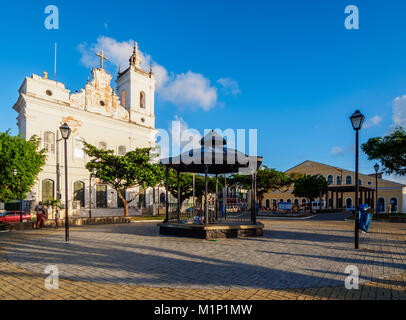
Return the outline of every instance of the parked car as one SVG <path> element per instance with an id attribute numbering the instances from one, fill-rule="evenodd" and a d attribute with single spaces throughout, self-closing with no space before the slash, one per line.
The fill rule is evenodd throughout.
<path id="1" fill-rule="evenodd" d="M 0 212 L 0 223 L 6 223 L 4 224 L 13 223 L 19 223 L 20 221 L 20 215 L 22 214 L 23 223 L 24 222 L 26 222 L 32 219 L 31 214 L 21 211 L 2 211 L 4 212 Z"/>

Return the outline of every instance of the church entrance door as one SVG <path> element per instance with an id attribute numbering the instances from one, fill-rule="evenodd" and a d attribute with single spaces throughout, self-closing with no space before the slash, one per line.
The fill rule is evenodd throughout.
<path id="1" fill-rule="evenodd" d="M 96 188 L 96 204 L 97 208 L 106 208 L 107 206 L 107 186 L 105 185 L 97 185 Z"/>

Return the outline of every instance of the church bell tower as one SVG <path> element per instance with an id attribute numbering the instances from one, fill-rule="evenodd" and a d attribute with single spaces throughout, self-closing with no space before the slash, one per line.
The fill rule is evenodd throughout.
<path id="1" fill-rule="evenodd" d="M 122 106 L 126 108 L 130 116 L 130 122 L 133 123 L 150 128 L 155 128 L 154 102 L 155 86 L 155 81 L 151 65 L 149 73 L 141 68 L 142 59 L 140 54 L 138 51 L 138 45 L 135 41 L 133 53 L 129 60 L 129 67 L 124 71 L 119 70 L 118 76 L 116 81 L 117 85 L 117 90 Z"/>

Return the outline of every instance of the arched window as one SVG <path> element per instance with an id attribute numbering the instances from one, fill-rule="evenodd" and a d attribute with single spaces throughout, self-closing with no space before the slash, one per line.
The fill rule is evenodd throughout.
<path id="1" fill-rule="evenodd" d="M 362 179 L 359 179 L 359 185 L 362 185 Z"/>
<path id="2" fill-rule="evenodd" d="M 341 176 L 337 176 L 336 179 L 336 183 L 337 185 L 341 185 Z"/>
<path id="3" fill-rule="evenodd" d="M 145 94 L 142 90 L 140 93 L 140 108 L 144 108 L 145 110 Z"/>
<path id="4" fill-rule="evenodd" d="M 107 143 L 103 141 L 100 141 L 98 144 L 98 148 L 100 149 L 107 150 Z"/>
<path id="5" fill-rule="evenodd" d="M 282 203 L 285 201 L 282 199 L 281 198 L 279 202 Z"/>
<path id="6" fill-rule="evenodd" d="M 80 159 L 84 159 L 84 158 L 83 143 L 82 139 L 78 138 L 75 138 L 74 141 L 74 157 Z"/>
<path id="7" fill-rule="evenodd" d="M 328 183 L 329 185 L 333 184 L 333 176 L 332 175 L 328 175 L 328 179 L 327 177 Z"/>
<path id="8" fill-rule="evenodd" d="M 74 193 L 73 200 L 76 201 L 80 201 L 80 207 L 85 207 L 85 184 L 81 181 L 76 181 L 74 184 Z"/>
<path id="9" fill-rule="evenodd" d="M 390 213 L 397 213 L 398 209 L 398 202 L 397 198 L 393 197 L 390 200 Z"/>
<path id="10" fill-rule="evenodd" d="M 165 193 L 161 193 L 160 196 L 160 203 L 165 203 Z"/>
<path id="11" fill-rule="evenodd" d="M 124 90 L 123 89 L 121 99 L 121 103 L 124 108 L 126 107 L 126 91 Z"/>
<path id="12" fill-rule="evenodd" d="M 48 131 L 44 133 L 44 149 L 48 150 L 47 151 L 47 153 L 55 153 L 55 134 L 52 132 Z"/>
<path id="13" fill-rule="evenodd" d="M 294 203 L 297 207 L 299 204 L 299 200 L 298 199 L 294 199 Z"/>
<path id="14" fill-rule="evenodd" d="M 291 203 L 291 199 L 289 199 L 288 198 L 287 203 Z"/>
<path id="15" fill-rule="evenodd" d="M 268 199 L 266 199 L 266 203 L 265 206 L 268 210 L 270 207 L 270 200 Z"/>
<path id="16" fill-rule="evenodd" d="M 272 200 L 273 207 L 276 207 L 277 205 L 277 200 L 275 199 Z"/>
<path id="17" fill-rule="evenodd" d="M 347 198 L 346 201 L 346 208 L 351 208 L 352 206 L 352 199 L 351 198 Z"/>
<path id="18" fill-rule="evenodd" d="M 126 147 L 124 146 L 119 146 L 118 149 L 118 153 L 120 156 L 124 156 L 126 153 Z"/>
<path id="19" fill-rule="evenodd" d="M 306 204 L 306 199 L 302 199 L 302 204 Z"/>
<path id="20" fill-rule="evenodd" d="M 385 199 L 381 197 L 378 200 L 378 206 L 377 211 L 380 212 L 385 212 Z"/>
<path id="21" fill-rule="evenodd" d="M 346 183 L 347 185 L 351 185 L 352 183 L 352 176 L 348 175 L 346 177 Z"/>
<path id="22" fill-rule="evenodd" d="M 42 181 L 42 202 L 46 202 L 49 200 L 54 199 L 54 181 L 50 179 L 46 179 Z"/>

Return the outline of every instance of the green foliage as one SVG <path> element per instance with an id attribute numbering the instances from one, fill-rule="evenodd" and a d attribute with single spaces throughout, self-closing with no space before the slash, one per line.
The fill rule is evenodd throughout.
<path id="1" fill-rule="evenodd" d="M 55 199 L 51 197 L 51 199 L 45 202 L 44 205 L 49 206 L 53 208 L 57 208 L 62 209 L 61 200 L 59 199 Z"/>
<path id="2" fill-rule="evenodd" d="M 384 168 L 387 174 L 391 174 L 406 175 L 406 133 L 403 128 L 399 127 L 394 132 L 387 136 L 382 137 L 378 137 L 372 138 L 362 145 L 362 149 L 368 156 L 368 160 L 379 160 Z"/>
<path id="3" fill-rule="evenodd" d="M 294 185 L 294 190 L 291 192 L 297 197 L 302 197 L 306 198 L 309 202 L 313 201 L 313 200 L 326 192 L 328 187 L 328 183 L 326 179 L 321 175 L 305 175 L 295 180 Z"/>
<path id="4" fill-rule="evenodd" d="M 95 169 L 94 176 L 102 182 L 109 185 L 116 190 L 124 205 L 125 216 L 128 214 L 128 203 L 132 201 L 147 188 L 156 186 L 159 182 L 163 180 L 164 174 L 163 166 L 151 162 L 150 148 L 140 148 L 129 152 L 122 156 L 114 155 L 114 150 L 107 150 L 99 149 L 88 143 L 84 142 L 84 152 L 93 159 L 86 164 L 86 168 L 91 172 Z M 141 187 L 141 191 L 133 196 L 130 200 L 123 199 L 122 195 L 125 190 L 134 187 Z"/>
<path id="5" fill-rule="evenodd" d="M 0 202 L 5 202 L 16 199 L 19 199 L 22 190 L 23 197 L 33 186 L 38 175 L 41 171 L 46 159 L 45 150 L 39 150 L 40 143 L 40 139 L 35 136 L 31 137 L 28 141 L 19 136 L 11 136 L 8 131 L 6 132 L 0 132 Z M 17 169 L 17 176 L 13 177 L 13 170 Z"/>
<path id="6" fill-rule="evenodd" d="M 179 183 L 181 192 L 180 194 L 180 198 L 181 204 L 185 200 L 193 196 L 193 174 L 187 173 L 180 173 L 179 178 Z M 169 170 L 168 189 L 172 196 L 178 199 L 178 189 L 177 174 L 175 170 Z M 197 174 L 195 176 L 195 198 L 201 199 L 205 192 L 205 177 Z M 208 192 L 213 194 L 216 190 L 216 180 L 214 177 L 208 176 Z M 219 176 L 219 190 L 223 189 L 223 184 Z"/>
<path id="7" fill-rule="evenodd" d="M 257 184 L 256 188 L 257 192 L 257 197 L 261 204 L 265 194 L 272 191 L 277 191 L 286 192 L 292 184 L 296 178 L 296 174 L 289 174 L 289 175 L 275 169 L 271 169 L 263 165 L 257 172 L 257 178 L 256 176 Z M 252 175 L 244 175 L 234 174 L 229 180 L 230 185 L 234 185 L 247 190 L 251 190 L 252 186 Z"/>

